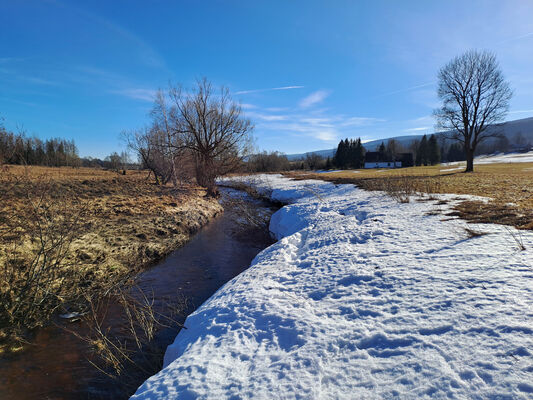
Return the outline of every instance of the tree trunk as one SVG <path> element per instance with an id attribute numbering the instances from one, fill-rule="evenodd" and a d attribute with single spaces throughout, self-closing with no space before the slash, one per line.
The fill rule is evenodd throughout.
<path id="1" fill-rule="evenodd" d="M 214 179 L 207 185 L 207 196 L 210 197 L 218 198 L 220 195 L 219 191 Z"/>
<path id="2" fill-rule="evenodd" d="M 473 172 L 474 168 L 474 160 L 473 162 L 474 156 L 474 151 L 470 150 L 471 149 L 466 149 L 465 153 L 466 155 L 466 168 L 465 173 L 472 172 Z"/>

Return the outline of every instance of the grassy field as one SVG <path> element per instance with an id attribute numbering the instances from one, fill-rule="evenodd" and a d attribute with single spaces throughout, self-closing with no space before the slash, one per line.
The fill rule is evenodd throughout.
<path id="1" fill-rule="evenodd" d="M 158 186 L 148 179 L 146 171 L 129 171 L 124 175 L 109 171 L 85 168 L 54 168 L 40 167 L 0 166 L 0 299 L 2 303 L 0 319 L 0 331 L 8 325 L 17 324 L 30 328 L 42 324 L 52 311 L 73 300 L 74 293 L 98 292 L 145 266 L 161 258 L 187 241 L 190 236 L 209 220 L 223 210 L 216 200 L 204 197 L 205 191 L 199 187 L 188 185 L 177 190 L 170 186 Z M 26 308 L 36 308 L 35 315 L 30 315 Z"/>
<path id="2" fill-rule="evenodd" d="M 487 204 L 480 202 L 465 202 L 456 209 L 460 216 L 476 222 L 493 222 L 511 225 L 524 229 L 533 229 L 533 163 L 508 163 L 504 164 L 494 164 L 476 165 L 473 173 L 466 174 L 457 166 L 447 166 L 439 165 L 435 166 L 377 170 L 377 169 L 336 171 L 325 173 L 291 172 L 285 175 L 298 179 L 320 179 L 337 183 L 352 183 L 369 190 L 383 190 L 391 193 L 400 192 L 407 194 L 414 193 L 443 193 L 464 194 L 487 197 L 493 200 Z"/>

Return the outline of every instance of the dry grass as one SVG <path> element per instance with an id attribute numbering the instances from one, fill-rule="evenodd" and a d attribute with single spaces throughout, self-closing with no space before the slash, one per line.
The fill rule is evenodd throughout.
<path id="1" fill-rule="evenodd" d="M 413 167 L 409 168 L 386 170 L 367 170 L 345 171 L 326 173 L 312 173 L 290 172 L 285 175 L 297 179 L 319 179 L 339 183 L 350 183 L 369 190 L 382 190 L 394 195 L 401 201 L 407 201 L 408 195 L 427 193 L 446 193 L 474 195 L 493 198 L 491 202 L 487 203 L 475 201 L 464 202 L 456 207 L 456 215 L 471 221 L 502 224 L 515 226 L 522 229 L 533 229 L 533 163 L 508 163 L 498 164 L 476 165 L 474 173 L 464 174 L 461 170 L 445 171 L 456 167 L 448 166 Z"/>
<path id="2" fill-rule="evenodd" d="M 186 242 L 188 238 L 210 219 L 223 210 L 216 200 L 204 197 L 206 191 L 194 186 L 186 186 L 177 190 L 170 186 L 155 186 L 144 171 L 128 171 L 126 175 L 120 175 L 114 172 L 87 168 L 64 168 L 0 166 L 0 265 L 11 265 L 5 260 L 8 256 L 24 263 L 35 258 L 39 245 L 35 232 L 42 232 L 42 223 L 36 224 L 35 209 L 47 224 L 57 224 L 65 213 L 76 217 L 69 220 L 76 227 L 61 247 L 61 266 L 75 271 L 80 285 L 96 290 L 108 287 L 110 283 L 124 278 L 140 268 L 151 264 Z M 0 289 L 8 290 L 6 282 L 2 282 Z M 0 326 L 0 332 L 8 327 Z M 64 276 L 65 269 L 59 274 Z"/>

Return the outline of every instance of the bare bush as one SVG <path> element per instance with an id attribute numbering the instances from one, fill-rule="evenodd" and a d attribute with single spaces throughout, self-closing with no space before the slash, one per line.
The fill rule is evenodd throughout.
<path id="1" fill-rule="evenodd" d="M 183 317 L 187 306 L 187 301 L 183 298 L 178 297 L 165 301 L 158 298 L 158 307 L 152 292 L 148 294 L 137 286 L 126 286 L 122 285 L 113 288 L 107 296 L 98 298 L 92 297 L 86 297 L 88 308 L 82 319 L 89 328 L 88 334 L 82 334 L 64 327 L 68 331 L 87 343 L 92 351 L 92 355 L 89 361 L 93 366 L 120 386 L 120 391 L 128 396 L 148 376 L 153 375 L 161 368 L 165 347 L 155 340 L 157 333 L 163 329 L 179 329 L 185 327 L 176 319 Z M 159 311 L 163 306 L 165 311 Z"/>
<path id="2" fill-rule="evenodd" d="M 79 235 L 81 228 L 79 220 L 84 211 L 83 203 L 79 201 L 64 201 L 66 194 L 58 193 L 54 188 L 52 182 L 44 180 L 33 181 L 26 177 L 16 177 L 5 172 L 1 178 L 2 183 L 1 196 L 5 205 L 11 192 L 17 191 L 26 200 L 15 208 L 0 208 L 0 218 L 3 223 L 3 228 L 0 232 L 0 283 L 0 328 L 9 333 L 16 334 L 22 330 L 42 326 L 61 305 L 78 303 L 83 289 L 83 274 L 69 257 L 71 243 Z"/>
<path id="3" fill-rule="evenodd" d="M 512 238 L 519 251 L 525 251 L 526 249 L 523 238 L 520 232 L 521 231 L 514 231 L 508 228 L 507 229 L 507 230 Z"/>
<path id="4" fill-rule="evenodd" d="M 278 152 L 269 152 L 265 152 L 254 154 L 249 157 L 246 163 L 247 170 L 250 172 L 271 172 L 286 171 L 290 170 L 290 163 L 286 155 Z"/>

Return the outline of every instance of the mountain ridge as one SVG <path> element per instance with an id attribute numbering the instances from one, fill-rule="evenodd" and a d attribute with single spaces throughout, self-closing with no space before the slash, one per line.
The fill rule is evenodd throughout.
<path id="1" fill-rule="evenodd" d="M 524 138 L 526 140 L 533 143 L 533 117 L 530 117 L 521 119 L 508 121 L 490 126 L 490 130 L 503 130 L 503 134 L 511 143 L 515 136 L 520 133 Z M 402 145 L 406 147 L 414 140 L 421 139 L 424 135 L 403 135 L 374 140 L 363 143 L 363 145 L 367 151 L 376 151 L 379 145 L 383 142 L 386 146 L 389 140 L 394 139 Z M 336 148 L 301 153 L 289 154 L 286 155 L 289 161 L 293 161 L 303 159 L 308 155 L 315 154 L 325 158 L 335 156 Z M 442 137 L 452 132 L 450 130 L 445 132 L 435 132 L 427 135 L 435 134 Z"/>

